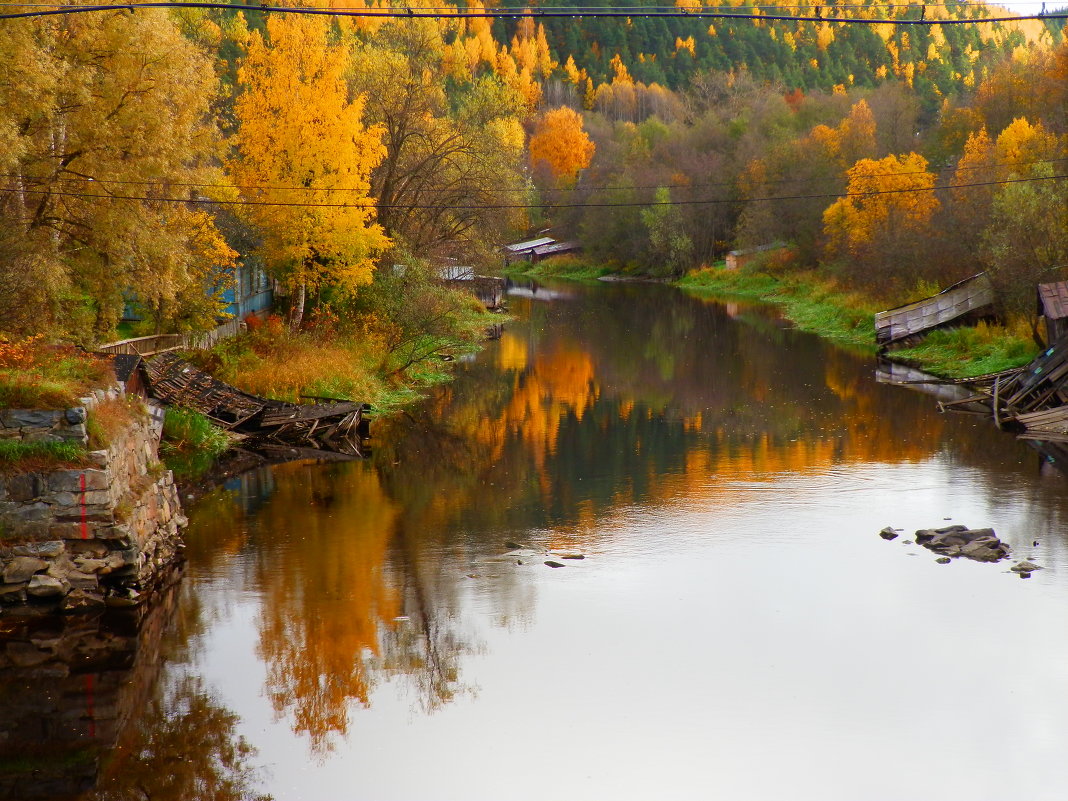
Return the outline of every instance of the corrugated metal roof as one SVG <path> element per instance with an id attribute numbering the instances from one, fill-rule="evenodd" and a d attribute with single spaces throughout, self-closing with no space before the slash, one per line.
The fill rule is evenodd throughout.
<path id="1" fill-rule="evenodd" d="M 533 248 L 554 243 L 556 240 L 550 237 L 543 237 L 527 241 L 510 244 L 505 246 L 505 250 L 513 253 L 517 253 L 533 249 Z"/>
<path id="2" fill-rule="evenodd" d="M 539 256 L 549 255 L 555 253 L 561 253 L 576 250 L 581 248 L 581 243 L 573 241 L 567 241 L 563 242 L 554 242 L 550 244 L 542 245 L 534 248 L 534 253 Z"/>
<path id="3" fill-rule="evenodd" d="M 1056 320 L 1068 317 L 1068 282 L 1059 282 L 1042 284 L 1038 285 L 1038 292 L 1040 304 L 1040 311 L 1047 319 Z"/>

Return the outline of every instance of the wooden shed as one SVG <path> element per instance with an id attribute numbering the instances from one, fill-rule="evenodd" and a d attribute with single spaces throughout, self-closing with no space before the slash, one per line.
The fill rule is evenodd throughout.
<path id="1" fill-rule="evenodd" d="M 1063 338 L 1068 332 L 1068 282 L 1063 281 L 1059 282 L 1041 284 L 1037 286 L 1038 302 L 1037 313 L 1045 318 L 1046 324 L 1047 342 L 1051 344 Z"/>

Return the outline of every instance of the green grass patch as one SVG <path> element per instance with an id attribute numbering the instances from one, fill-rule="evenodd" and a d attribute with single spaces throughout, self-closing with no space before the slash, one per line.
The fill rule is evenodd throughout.
<path id="1" fill-rule="evenodd" d="M 114 376 L 107 362 L 69 346 L 45 346 L 37 336 L 21 340 L 12 340 L 0 335 L 0 408 L 55 409 L 68 408 L 77 405 L 77 399 L 86 395 L 92 389 L 105 387 L 114 382 Z"/>
<path id="2" fill-rule="evenodd" d="M 191 410 L 171 408 L 166 413 L 160 451 L 163 462 L 178 478 L 191 479 L 203 475 L 212 465 L 217 457 L 230 446 L 230 437 L 220 428 L 216 426 L 204 415 Z"/>
<path id="3" fill-rule="evenodd" d="M 77 442 L 28 442 L 20 440 L 0 440 L 0 472 L 28 472 L 66 467 L 74 468 L 90 466 L 85 447 Z"/>
<path id="4" fill-rule="evenodd" d="M 980 322 L 977 326 L 934 330 L 918 346 L 892 351 L 893 358 L 914 363 L 937 375 L 949 378 L 966 378 L 998 372 L 1028 364 L 1038 353 L 1038 347 L 1030 337 L 1005 327 Z"/>
<path id="5" fill-rule="evenodd" d="M 831 281 L 809 272 L 777 277 L 757 272 L 735 271 L 716 266 L 693 272 L 677 281 L 676 285 L 687 290 L 730 298 L 756 300 L 781 306 L 786 317 L 802 330 L 815 333 L 832 340 L 875 352 L 874 314 L 879 309 L 869 300 L 857 294 L 843 290 Z"/>
<path id="6" fill-rule="evenodd" d="M 603 263 L 592 262 L 577 256 L 566 254 L 561 256 L 551 257 L 535 263 L 526 262 L 514 264 L 507 270 L 510 274 L 544 278 L 557 278 L 584 281 L 594 281 L 603 276 L 614 274 L 620 272 L 611 266 Z"/>

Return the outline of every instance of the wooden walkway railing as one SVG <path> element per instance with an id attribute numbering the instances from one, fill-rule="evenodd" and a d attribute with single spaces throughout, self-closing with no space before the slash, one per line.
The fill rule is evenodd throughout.
<path id="1" fill-rule="evenodd" d="M 133 338 L 99 346 L 96 352 L 115 354 L 125 354 L 146 356 L 181 349 L 207 349 L 212 347 L 220 340 L 234 335 L 241 330 L 242 321 L 236 318 L 210 331 L 197 333 L 177 334 L 164 334 Z"/>

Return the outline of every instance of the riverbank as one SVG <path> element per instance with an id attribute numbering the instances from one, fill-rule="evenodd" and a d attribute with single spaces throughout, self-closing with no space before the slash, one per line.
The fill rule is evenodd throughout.
<path id="1" fill-rule="evenodd" d="M 795 273 L 788 276 L 780 276 L 727 270 L 722 267 L 710 267 L 692 272 L 675 282 L 676 286 L 692 292 L 772 303 L 781 306 L 785 316 L 801 329 L 854 348 L 875 352 L 874 314 L 879 310 L 877 305 L 857 293 L 842 290 L 835 283 L 812 272 Z"/>
<path id="2" fill-rule="evenodd" d="M 695 271 L 676 282 L 678 286 L 691 290 L 775 303 L 782 306 L 785 316 L 800 328 L 826 338 L 875 352 L 874 314 L 886 307 L 860 293 L 842 290 L 831 280 L 812 270 L 774 277 L 765 273 L 726 270 L 722 265 Z M 918 346 L 897 349 L 886 355 L 892 360 L 918 367 L 934 375 L 947 378 L 969 378 L 1026 365 L 1037 355 L 1038 349 L 1026 325 L 1010 326 L 981 322 L 976 325 L 932 331 Z"/>
<path id="3" fill-rule="evenodd" d="M 785 317 L 799 328 L 853 349 L 876 353 L 874 315 L 887 305 L 858 292 L 843 289 L 832 279 L 813 270 L 772 274 L 757 271 L 727 270 L 723 262 L 693 271 L 673 283 L 686 291 L 730 299 L 750 300 L 779 305 Z M 1011 326 L 981 322 L 977 325 L 934 331 L 919 345 L 895 350 L 888 355 L 892 360 L 913 365 L 937 376 L 956 379 L 984 375 L 1025 365 L 1037 355 L 1038 349 L 1026 324 Z M 535 277 L 585 281 L 606 279 L 616 274 L 608 265 L 599 265 L 574 257 L 545 260 L 513 274 Z"/>

